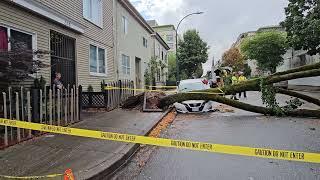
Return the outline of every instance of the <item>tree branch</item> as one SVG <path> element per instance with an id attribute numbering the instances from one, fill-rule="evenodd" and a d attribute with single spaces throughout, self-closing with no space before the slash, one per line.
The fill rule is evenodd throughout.
<path id="1" fill-rule="evenodd" d="M 279 93 L 287 95 L 301 99 L 314 104 L 320 106 L 320 100 L 306 95 L 296 92 L 288 90 L 287 90 L 280 88 L 276 88 L 276 91 Z"/>
<path id="2" fill-rule="evenodd" d="M 320 67 L 320 63 L 314 63 L 316 64 L 307 65 L 295 68 L 285 71 L 275 73 L 270 76 L 273 76 L 282 75 L 298 72 L 305 71 L 315 69 L 319 69 Z"/>

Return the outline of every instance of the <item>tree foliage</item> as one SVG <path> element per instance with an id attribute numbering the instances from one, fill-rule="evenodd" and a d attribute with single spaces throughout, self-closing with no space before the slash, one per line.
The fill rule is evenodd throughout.
<path id="1" fill-rule="evenodd" d="M 222 60 L 222 65 L 225 66 L 233 67 L 233 69 L 237 70 L 241 70 L 243 68 L 244 64 L 244 57 L 240 52 L 238 48 L 233 47 L 223 53 Z"/>
<path id="2" fill-rule="evenodd" d="M 256 60 L 259 68 L 265 71 L 269 71 L 272 73 L 276 72 L 276 67 L 282 64 L 283 62 L 283 56 L 286 52 L 286 35 L 284 32 L 278 31 L 263 31 L 265 32 L 260 32 L 255 35 L 251 37 L 246 38 L 241 44 L 241 50 L 244 54 L 247 59 L 252 59 Z"/>
<path id="3" fill-rule="evenodd" d="M 208 50 L 209 48 L 206 42 L 203 41 L 196 30 L 189 30 L 183 34 L 183 39 L 179 41 L 178 56 L 180 70 L 181 74 L 185 73 L 186 74 L 188 78 L 190 78 L 198 71 L 201 64 L 206 62 L 208 58 Z"/>
<path id="4" fill-rule="evenodd" d="M 286 20 L 280 24 L 286 29 L 287 33 L 288 44 L 292 47 L 297 50 L 304 49 L 302 50 L 307 50 L 310 55 L 314 55 L 320 52 L 320 4 L 319 0 L 289 0 L 288 7 L 285 8 Z"/>
<path id="5" fill-rule="evenodd" d="M 40 68 L 50 67 L 40 60 L 49 55 L 48 51 L 39 50 L 35 51 L 31 50 L 26 50 L 25 46 L 23 43 L 19 44 L 20 43 L 15 43 L 16 47 L 14 48 L 10 51 L 3 51 L 5 50 L 0 51 L 0 81 L 5 83 L 8 84 L 12 82 L 16 82 L 25 80 L 26 78 L 30 77 L 31 74 L 36 73 Z"/>
<path id="6" fill-rule="evenodd" d="M 169 71 L 168 77 L 169 81 L 176 82 L 176 57 L 174 53 L 169 53 L 168 58 L 168 73 Z"/>

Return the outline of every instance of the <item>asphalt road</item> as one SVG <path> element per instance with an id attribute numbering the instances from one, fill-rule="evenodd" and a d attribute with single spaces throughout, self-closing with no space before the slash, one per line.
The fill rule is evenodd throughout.
<path id="1" fill-rule="evenodd" d="M 313 152 L 320 152 L 320 120 L 316 119 L 267 117 L 239 110 L 232 113 L 221 113 L 217 112 L 208 114 L 188 115 L 179 114 L 173 123 L 162 135 L 161 137 L 214 143 L 255 147 L 280 149 Z M 233 155 L 219 154 L 192 151 L 169 148 L 156 148 L 151 154 L 149 159 L 139 171 L 135 177 L 128 175 L 126 168 L 118 178 L 135 179 L 141 180 L 150 179 L 160 180 L 161 179 L 208 179 L 227 180 L 231 179 L 244 180 L 266 180 L 273 179 L 280 180 L 285 179 L 296 180 L 320 180 L 320 164 L 286 161 Z M 255 102 L 258 97 L 257 94 L 249 94 L 247 101 Z M 287 97 L 282 97 L 281 101 L 285 101 Z"/>

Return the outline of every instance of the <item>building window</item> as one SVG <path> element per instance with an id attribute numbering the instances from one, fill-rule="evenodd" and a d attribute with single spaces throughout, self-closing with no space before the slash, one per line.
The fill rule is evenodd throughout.
<path id="1" fill-rule="evenodd" d="M 102 27 L 103 18 L 102 14 L 103 10 L 102 9 L 103 5 L 102 4 L 102 0 L 83 0 L 83 17 L 93 23 L 101 27 Z"/>
<path id="2" fill-rule="evenodd" d="M 157 53 L 159 58 L 160 58 L 161 50 L 160 49 L 160 45 L 158 43 L 158 52 Z"/>
<path id="3" fill-rule="evenodd" d="M 105 58 L 106 60 L 105 50 L 96 46 L 92 45 L 90 45 L 90 73 L 94 74 L 92 75 L 100 74 L 105 75 L 106 73 L 106 65 Z"/>
<path id="4" fill-rule="evenodd" d="M 168 42 L 173 42 L 173 35 L 167 35 L 166 38 Z"/>
<path id="5" fill-rule="evenodd" d="M 126 34 L 128 33 L 128 21 L 126 17 L 124 16 L 122 16 L 122 23 L 123 29 L 123 33 Z"/>
<path id="6" fill-rule="evenodd" d="M 130 75 L 130 69 L 131 71 L 130 62 L 130 57 L 123 54 L 122 55 L 122 73 L 125 75 Z"/>
<path id="7" fill-rule="evenodd" d="M 33 47 L 34 36 L 32 34 L 26 33 L 10 28 L 8 28 L 0 26 L 0 51 L 21 50 L 31 50 L 35 49 Z"/>
<path id="8" fill-rule="evenodd" d="M 170 48 L 170 49 L 174 49 L 174 44 L 172 43 L 167 43 Z"/>
<path id="9" fill-rule="evenodd" d="M 161 59 L 164 60 L 164 52 L 162 50 L 161 55 Z"/>
<path id="10" fill-rule="evenodd" d="M 148 47 L 148 43 L 147 39 L 143 37 L 143 46 L 147 48 Z"/>

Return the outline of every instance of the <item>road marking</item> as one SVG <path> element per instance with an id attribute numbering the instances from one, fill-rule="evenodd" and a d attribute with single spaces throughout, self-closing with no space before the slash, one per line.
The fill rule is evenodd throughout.
<path id="1" fill-rule="evenodd" d="M 158 146 L 192 150 L 226 154 L 247 156 L 263 158 L 275 159 L 284 160 L 305 162 L 316 163 L 320 163 L 320 153 L 315 153 L 294 151 L 273 149 L 263 148 L 259 148 L 240 146 L 217 144 L 202 142 L 168 139 L 162 138 L 158 138 L 135 135 L 100 131 L 57 126 L 34 123 L 5 119 L 0 119 L 0 125 L 34 130 L 47 132 L 68 135 L 91 138 L 124 142 Z"/>

